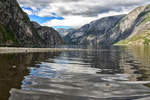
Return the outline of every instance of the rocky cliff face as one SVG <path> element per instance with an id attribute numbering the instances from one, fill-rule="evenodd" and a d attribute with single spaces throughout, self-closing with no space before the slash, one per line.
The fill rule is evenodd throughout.
<path id="1" fill-rule="evenodd" d="M 29 18 L 27 14 L 23 12 L 18 3 L 16 0 L 0 0 L 0 35 L 0 44 L 3 45 L 21 45 L 25 46 L 30 45 L 39 46 L 55 44 L 62 44 L 62 40 L 58 35 L 58 33 L 51 28 L 46 27 L 42 27 L 42 29 L 37 31 L 33 24 L 31 23 Z M 59 39 L 54 41 L 51 38 L 50 40 L 48 39 L 53 37 L 55 37 L 55 39 Z M 48 31 L 42 30 L 46 28 L 46 29 Z M 43 33 L 38 33 L 41 32 Z"/>
<path id="2" fill-rule="evenodd" d="M 41 26 L 37 23 L 35 22 L 31 22 L 31 24 L 36 31 L 38 36 L 39 36 L 42 41 L 44 41 L 44 43 L 46 46 L 50 46 L 59 45 L 63 44 L 64 42 L 61 38 L 61 37 L 57 31 L 50 27 L 45 26 Z"/>
<path id="3" fill-rule="evenodd" d="M 79 44 L 94 45 L 96 44 L 101 45 L 111 45 L 120 41 L 125 40 L 123 42 L 131 44 L 134 40 L 134 43 L 147 44 L 149 44 L 150 42 L 150 5 L 146 5 L 146 6 L 139 7 L 135 9 L 128 14 L 127 15 L 113 16 L 100 19 L 90 23 L 90 24 L 85 25 L 79 29 L 78 29 L 75 31 L 68 34 L 65 38 L 67 38 L 70 42 L 71 43 Z"/>
<path id="4" fill-rule="evenodd" d="M 147 6 L 139 7 L 137 8 L 130 13 L 128 15 L 128 19 L 127 17 L 122 20 L 120 26 L 119 24 L 120 28 L 120 29 L 125 29 L 120 31 L 123 31 L 119 33 L 121 33 L 119 39 L 120 40 L 122 40 L 118 43 L 125 44 L 135 44 L 139 45 L 139 44 L 141 45 L 146 44 L 150 44 L 150 5 L 145 5 Z M 127 26 L 130 28 L 121 28 L 122 27 L 126 27 L 122 25 L 133 25 L 131 26 Z M 131 22 L 133 23 L 129 23 L 130 20 L 132 20 Z"/>
<path id="5" fill-rule="evenodd" d="M 97 20 L 85 25 L 78 29 L 70 33 L 69 32 L 67 36 L 65 36 L 65 40 L 69 40 L 70 43 L 75 44 L 93 45 L 97 44 L 100 40 L 102 40 L 108 30 L 111 30 L 112 28 L 113 27 L 120 21 L 123 16 L 124 18 L 124 15 L 121 15 L 117 16 L 113 16 L 107 17 Z"/>

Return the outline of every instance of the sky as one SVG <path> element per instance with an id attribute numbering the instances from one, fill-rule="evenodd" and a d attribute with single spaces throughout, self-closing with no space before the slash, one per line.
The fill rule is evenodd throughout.
<path id="1" fill-rule="evenodd" d="M 18 0 L 19 3 L 22 8 L 29 16 L 32 21 L 35 21 L 44 26 L 48 26 L 56 28 L 77 28 L 94 20 L 104 17 L 109 16 L 122 14 L 126 14 L 128 13 L 135 8 L 139 6 L 144 6 L 142 5 L 150 4 L 150 0 Z"/>

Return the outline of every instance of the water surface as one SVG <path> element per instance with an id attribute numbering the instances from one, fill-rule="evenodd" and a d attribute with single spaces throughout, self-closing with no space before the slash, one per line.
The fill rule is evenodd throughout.
<path id="1" fill-rule="evenodd" d="M 87 51 L 64 51 L 60 52 L 40 53 L 1 54 L 0 55 L 0 100 L 17 100 L 137 100 L 150 100 L 150 55 L 150 47 L 109 47 L 103 48 L 95 49 Z"/>

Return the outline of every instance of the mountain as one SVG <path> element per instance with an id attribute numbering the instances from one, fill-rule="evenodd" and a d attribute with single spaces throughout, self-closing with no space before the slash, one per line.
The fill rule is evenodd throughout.
<path id="1" fill-rule="evenodd" d="M 68 40 L 67 43 L 76 44 L 93 45 L 97 44 L 97 42 L 101 40 L 108 30 L 112 30 L 110 29 L 115 26 L 125 15 L 119 15 L 117 16 L 113 16 L 107 17 L 97 20 L 93 21 L 90 23 L 85 25 L 80 28 L 69 33 L 63 38 L 66 40 Z"/>
<path id="2" fill-rule="evenodd" d="M 117 43 L 118 44 L 123 44 L 140 45 L 144 45 L 142 44 L 149 45 L 150 43 L 150 5 L 146 5 L 146 6 L 139 7 L 135 9 L 131 12 L 124 18 L 122 20 L 119 25 L 120 29 L 122 29 L 120 33 L 121 35 L 120 34 L 120 39 L 118 40 L 122 40 Z M 118 28 L 116 27 L 114 30 L 115 30 Z"/>
<path id="3" fill-rule="evenodd" d="M 32 27 L 36 30 L 37 34 L 40 38 L 43 42 L 44 40 L 44 44 L 47 46 L 59 45 L 64 43 L 64 42 L 61 37 L 57 31 L 50 27 L 45 26 L 41 26 L 37 23 L 35 22 L 31 22 Z"/>
<path id="4" fill-rule="evenodd" d="M 44 27 L 39 25 L 37 25 L 38 27 L 32 22 L 30 22 L 30 20 L 28 16 L 20 7 L 17 1 L 15 0 L 0 0 L 0 36 L 0 45 L 11 45 L 28 46 L 39 46 L 37 47 L 44 46 L 59 45 L 63 43 L 63 41 L 59 35 L 58 36 L 58 32 L 53 29 L 48 27 Z"/>
<path id="5" fill-rule="evenodd" d="M 145 5 L 147 6 L 143 6 L 135 8 L 135 9 L 128 14 L 126 15 L 113 16 L 107 17 L 97 20 L 85 25 L 78 29 L 72 32 L 68 33 L 68 35 L 64 37 L 71 43 L 74 44 L 94 45 L 96 44 L 101 45 L 111 45 L 116 43 L 121 44 L 123 43 L 128 44 L 150 44 L 150 5 Z"/>
<path id="6" fill-rule="evenodd" d="M 76 29 L 71 28 L 67 29 L 61 28 L 57 28 L 56 31 L 60 33 L 59 34 L 63 37 L 67 35 L 69 33 L 75 30 Z"/>

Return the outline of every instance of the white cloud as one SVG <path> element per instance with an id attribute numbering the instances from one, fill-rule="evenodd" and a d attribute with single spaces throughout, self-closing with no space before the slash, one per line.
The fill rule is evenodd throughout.
<path id="1" fill-rule="evenodd" d="M 52 26 L 50 27 L 55 26 L 67 26 L 78 27 L 83 25 L 93 20 L 94 19 L 96 18 L 89 17 L 75 16 L 66 16 L 65 15 L 64 20 L 59 20 L 55 19 L 42 24 L 44 26 Z"/>
<path id="2" fill-rule="evenodd" d="M 30 11 L 24 10 L 29 14 L 34 14 L 41 17 L 48 16 L 55 16 L 51 14 L 56 12 L 57 16 L 61 16 L 65 18 L 64 20 L 56 20 L 56 19 L 46 22 L 43 24 L 41 25 L 54 26 L 69 26 L 78 27 L 91 21 L 102 17 L 114 15 L 127 13 L 128 12 L 135 8 L 135 7 L 143 5 L 150 3 L 150 0 L 19 0 L 20 4 L 24 6 L 32 8 L 34 11 L 34 13 Z M 40 10 L 37 9 L 40 8 Z"/>
<path id="3" fill-rule="evenodd" d="M 46 22 L 41 25 L 45 26 L 52 26 L 50 27 L 55 26 L 71 26 L 75 28 L 77 28 L 91 22 L 91 21 L 101 18 L 108 16 L 117 15 L 121 14 L 125 14 L 128 13 L 128 10 L 124 9 L 126 10 L 124 10 L 120 12 L 111 12 L 111 11 L 106 13 L 100 14 L 99 15 L 94 17 L 90 17 L 76 16 L 64 16 L 64 20 L 60 20 L 56 19 Z"/>
<path id="4" fill-rule="evenodd" d="M 28 15 L 32 15 L 33 13 L 33 12 L 29 10 L 23 9 L 25 13 L 26 12 Z"/>
<path id="5" fill-rule="evenodd" d="M 49 16 L 50 13 L 54 12 L 61 16 L 66 16 L 66 15 L 70 16 L 74 15 L 77 16 L 75 15 L 84 16 L 97 16 L 101 13 L 103 13 L 111 11 L 118 11 L 122 10 L 123 6 L 124 7 L 127 9 L 132 9 L 137 6 L 144 4 L 144 1 L 148 1 L 146 0 L 143 1 L 139 0 L 125 0 L 127 1 L 121 0 L 114 0 L 116 1 L 112 0 L 82 0 L 75 2 L 70 0 L 70 2 L 65 2 L 65 0 L 64 1 L 63 3 L 62 0 L 59 1 L 47 4 L 47 6 L 42 9 L 42 10 L 37 13 L 38 15 L 43 17 L 44 16 Z"/>

